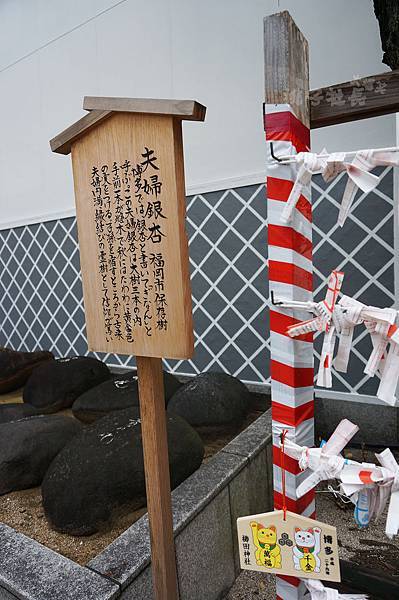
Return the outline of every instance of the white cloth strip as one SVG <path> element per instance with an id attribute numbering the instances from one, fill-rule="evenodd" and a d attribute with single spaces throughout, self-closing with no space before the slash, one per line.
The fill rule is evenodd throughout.
<path id="1" fill-rule="evenodd" d="M 301 486 L 309 474 L 302 472 L 297 475 L 293 475 L 293 474 L 286 470 L 285 469 L 285 474 L 286 496 L 291 499 L 296 501 L 300 496 L 297 496 L 297 488 Z M 282 494 L 282 479 L 281 477 L 282 471 L 280 467 L 276 465 L 273 465 L 274 483 L 274 490 Z"/>
<path id="2" fill-rule="evenodd" d="M 297 586 L 295 586 L 288 582 L 284 579 L 276 577 L 276 593 L 278 597 L 284 600 L 298 600 L 299 598 L 303 598 L 302 592 L 299 596 L 299 591 Z"/>
<path id="3" fill-rule="evenodd" d="M 264 115 L 271 114 L 285 112 L 289 112 L 294 116 L 296 117 L 295 113 L 292 108 L 290 104 L 284 103 L 278 104 L 272 103 L 274 104 L 265 103 L 264 106 Z"/>
<path id="4" fill-rule="evenodd" d="M 377 391 L 377 397 L 392 406 L 395 406 L 396 402 L 396 398 L 395 393 L 397 388 L 399 377 L 399 346 L 396 344 L 391 344 L 390 350 L 386 359 L 379 387 Z"/>
<path id="5" fill-rule="evenodd" d="M 296 210 L 294 221 L 288 225 L 296 230 L 299 233 L 307 239 L 310 240 L 312 235 L 312 224 L 303 214 Z M 272 198 L 268 198 L 268 210 L 267 212 L 268 224 L 273 225 L 282 226 L 280 219 L 281 212 L 283 203 L 282 201 L 274 200 Z"/>
<path id="6" fill-rule="evenodd" d="M 314 516 L 316 509 L 315 501 L 313 498 L 312 500 L 301 513 L 303 516 L 311 518 L 311 517 L 314 518 Z"/>
<path id="7" fill-rule="evenodd" d="M 312 299 L 312 292 L 301 287 L 289 284 L 271 280 L 269 280 L 269 290 L 273 292 L 276 297 L 292 297 L 296 300 L 305 302 Z"/>
<path id="8" fill-rule="evenodd" d="M 301 446 L 309 446 L 313 445 L 314 437 L 314 419 L 310 418 L 301 422 L 296 427 L 275 421 L 272 424 L 272 429 L 273 445 L 280 448 L 280 436 L 282 432 L 287 429 L 286 440 L 291 440 L 295 443 Z"/>
<path id="9" fill-rule="evenodd" d="M 290 222 L 300 196 L 307 193 L 311 182 L 312 176 L 323 171 L 326 165 L 326 160 L 323 158 L 319 158 L 317 154 L 306 152 L 300 152 L 295 157 L 296 162 L 299 167 L 295 181 L 287 201 L 281 214 L 281 222 L 286 223 Z"/>
<path id="10" fill-rule="evenodd" d="M 382 466 L 390 471 L 395 475 L 392 483 L 390 500 L 386 524 L 386 535 L 391 538 L 398 533 L 399 529 L 399 467 L 392 453 L 389 449 L 385 449 L 382 453 L 376 455 L 377 458 Z"/>
<path id="11" fill-rule="evenodd" d="M 318 580 L 308 579 L 302 579 L 303 582 L 307 589 L 310 593 L 310 600 L 367 600 L 369 595 L 359 594 L 341 594 L 336 590 L 332 588 L 326 588 L 322 582 Z"/>
<path id="12" fill-rule="evenodd" d="M 296 408 L 313 400 L 313 387 L 309 387 L 293 388 L 282 383 L 275 381 L 273 384 L 273 401 L 277 402 L 280 404 L 285 405 L 291 408 Z"/>
<path id="13" fill-rule="evenodd" d="M 281 334 L 271 331 L 270 330 L 271 348 L 271 359 L 283 363 L 292 367 L 305 368 L 313 368 L 313 357 L 309 353 L 309 342 L 306 342 L 298 340 L 293 340 Z"/>

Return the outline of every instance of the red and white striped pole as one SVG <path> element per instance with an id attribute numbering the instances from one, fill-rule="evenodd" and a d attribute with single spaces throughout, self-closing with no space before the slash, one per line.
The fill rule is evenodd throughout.
<path id="1" fill-rule="evenodd" d="M 268 247 L 269 286 L 270 295 L 292 300 L 307 301 L 312 299 L 312 218 L 310 198 L 310 188 L 301 196 L 288 226 L 281 223 L 280 217 L 296 176 L 296 164 L 282 165 L 272 157 L 271 152 L 276 156 L 310 150 L 309 129 L 300 122 L 288 104 L 265 105 L 265 130 L 268 153 L 267 180 Z M 306 314 L 290 311 L 271 304 L 270 310 L 272 422 L 273 432 L 274 493 L 274 503 L 276 510 L 283 507 L 282 490 L 282 474 L 279 444 L 281 431 L 288 430 L 286 437 L 300 445 L 312 446 L 314 442 L 313 354 L 313 334 L 306 334 L 293 339 L 286 334 L 287 327 L 307 318 Z M 284 462 L 286 493 L 286 506 L 288 510 L 311 517 L 315 516 L 314 489 L 300 499 L 296 499 L 296 489 L 303 478 L 296 461 L 285 456 Z M 303 597 L 304 588 L 299 579 L 294 577 L 277 576 L 277 598 L 283 600 L 297 600 Z"/>
<path id="2" fill-rule="evenodd" d="M 312 300 L 312 214 L 309 189 L 302 192 L 289 224 L 281 222 L 281 214 L 288 198 L 297 174 L 296 164 L 281 164 L 271 156 L 293 154 L 310 149 L 310 136 L 308 43 L 288 12 L 284 11 L 264 18 L 265 110 L 264 117 L 267 151 L 268 258 L 270 295 L 298 301 Z M 291 339 L 286 332 L 288 326 L 309 318 L 308 314 L 300 311 L 291 311 L 270 305 L 270 317 L 273 449 L 274 477 L 274 503 L 276 509 L 282 509 L 283 505 L 280 436 L 283 430 L 287 430 L 286 437 L 301 445 L 313 446 L 314 438 L 313 357 L 313 334 L 307 334 Z M 296 499 L 296 490 L 303 478 L 296 461 L 285 455 L 284 461 L 286 509 L 312 518 L 315 512 L 314 493 L 313 489 L 300 499 Z M 277 576 L 277 600 L 298 600 L 304 598 L 305 585 L 296 577 Z"/>

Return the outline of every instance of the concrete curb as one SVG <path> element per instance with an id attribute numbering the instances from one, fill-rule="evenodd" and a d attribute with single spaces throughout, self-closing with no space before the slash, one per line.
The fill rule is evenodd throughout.
<path id="1" fill-rule="evenodd" d="M 172 492 L 172 498 L 176 555 L 180 600 L 215 600 L 227 593 L 239 572 L 236 532 L 236 520 L 238 516 L 271 510 L 272 504 L 271 414 L 268 410 Z M 118 598 L 136 600 L 152 600 L 151 563 L 148 517 L 147 513 L 84 567 L 79 565 L 5 525 L 0 524 L 0 600 L 92 600 L 112 600 Z"/>

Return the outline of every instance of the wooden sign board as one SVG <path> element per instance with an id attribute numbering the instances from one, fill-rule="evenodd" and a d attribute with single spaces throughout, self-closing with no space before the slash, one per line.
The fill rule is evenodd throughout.
<path id="1" fill-rule="evenodd" d="M 185 192 L 181 124 L 181 120 L 170 115 L 114 112 L 75 140 L 71 146 L 74 179 L 78 230 L 88 344 L 90 350 L 151 357 L 188 358 L 193 355 L 193 335 L 191 293 L 189 274 L 188 245 L 185 229 Z"/>
<path id="2" fill-rule="evenodd" d="M 285 521 L 283 510 L 237 518 L 237 526 L 241 569 L 272 573 L 283 575 L 331 581 L 340 581 L 340 571 L 336 528 L 321 522 L 287 511 Z"/>

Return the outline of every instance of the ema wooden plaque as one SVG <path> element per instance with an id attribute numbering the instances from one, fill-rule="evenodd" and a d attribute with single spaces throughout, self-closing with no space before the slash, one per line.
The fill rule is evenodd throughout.
<path id="1" fill-rule="evenodd" d="M 152 357 L 191 358 L 193 351 L 192 310 L 187 238 L 185 228 L 185 193 L 181 125 L 181 121 L 170 115 L 114 112 L 86 131 L 73 142 L 71 148 L 74 178 L 77 218 L 88 344 L 90 350 Z M 94 111 L 84 118 L 95 120 Z"/>
<path id="2" fill-rule="evenodd" d="M 321 522 L 287 511 L 285 521 L 283 510 L 238 518 L 237 525 L 241 569 L 275 573 L 275 574 L 330 581 L 340 581 L 340 571 L 336 528 Z"/>

